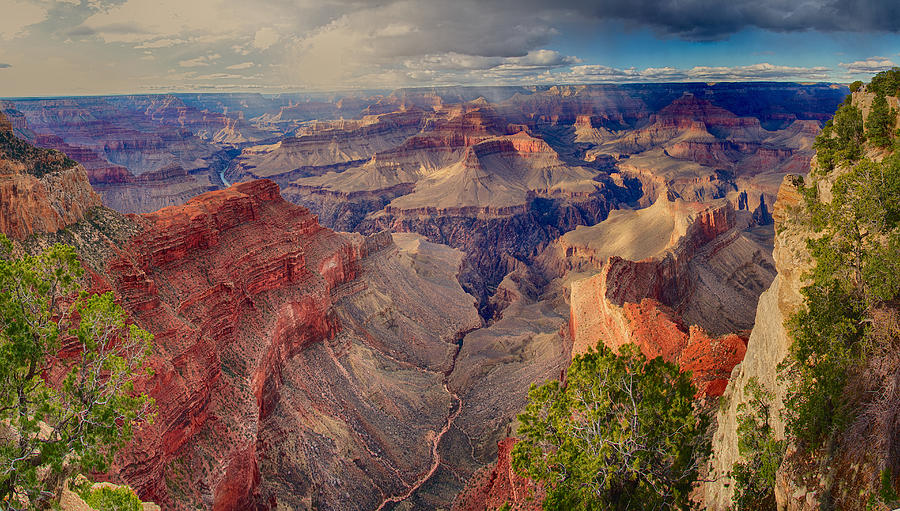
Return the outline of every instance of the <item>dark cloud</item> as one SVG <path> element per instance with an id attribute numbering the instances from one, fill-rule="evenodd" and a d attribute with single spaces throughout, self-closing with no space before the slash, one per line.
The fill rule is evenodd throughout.
<path id="1" fill-rule="evenodd" d="M 756 28 L 779 32 L 792 32 L 812 30 L 827 32 L 900 32 L 900 3 L 896 0 L 630 0 L 556 0 L 549 9 L 541 0 L 526 0 L 534 8 L 550 12 L 562 9 L 570 10 L 578 15 L 595 19 L 622 21 L 634 27 L 649 27 L 661 34 L 691 40 L 720 40 L 745 28 Z M 508 4 L 510 0 L 491 0 L 497 4 Z"/>

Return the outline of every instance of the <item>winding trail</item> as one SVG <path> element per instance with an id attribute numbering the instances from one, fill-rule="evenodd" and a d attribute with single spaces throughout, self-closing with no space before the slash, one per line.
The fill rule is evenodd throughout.
<path id="1" fill-rule="evenodd" d="M 440 442 L 445 434 L 449 431 L 457 417 L 460 415 L 463 407 L 463 402 L 456 393 L 452 392 L 449 386 L 449 378 L 455 368 L 456 361 L 462 347 L 461 342 L 462 338 L 471 330 L 460 334 L 452 358 L 450 367 L 444 373 L 444 377 L 443 386 L 445 390 L 451 397 L 451 404 L 450 411 L 443 427 L 434 438 L 432 442 L 432 464 L 429 470 L 409 487 L 407 491 L 400 495 L 385 497 L 376 510 L 381 511 L 389 504 L 394 503 L 398 503 L 408 498 L 414 493 L 432 477 L 440 466 L 442 461 L 439 451 Z"/>

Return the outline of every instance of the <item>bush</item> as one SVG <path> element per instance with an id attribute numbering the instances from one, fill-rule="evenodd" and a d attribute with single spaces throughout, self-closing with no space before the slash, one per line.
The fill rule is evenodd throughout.
<path id="1" fill-rule="evenodd" d="M 865 140 L 865 134 L 862 113 L 857 107 L 845 102 L 837 111 L 833 119 L 827 122 L 814 144 L 817 154 L 817 161 L 819 165 L 819 172 L 823 174 L 832 171 L 837 164 L 851 163 L 858 160 L 862 154 L 862 145 Z"/>
<path id="2" fill-rule="evenodd" d="M 788 358 L 781 367 L 790 386 L 786 402 L 786 423 L 789 435 L 798 440 L 801 448 L 818 449 L 844 429 L 858 412 L 857 399 L 847 394 L 848 378 L 865 363 L 872 344 L 868 338 L 874 310 L 894 302 L 900 295 L 900 156 L 891 155 L 881 162 L 863 160 L 851 165 L 833 180 L 830 202 L 824 203 L 818 196 L 816 184 L 801 188 L 810 212 L 810 226 L 817 236 L 807 242 L 814 264 L 809 276 L 809 283 L 802 291 L 805 305 L 786 323 L 794 341 Z M 832 147 L 839 139 L 858 145 L 857 152 L 863 152 L 858 136 L 856 114 L 842 106 L 835 118 L 835 125 L 844 124 L 843 135 L 821 133 L 827 140 L 817 141 L 817 145 Z M 870 114 L 870 140 L 873 122 Z"/>
<path id="3" fill-rule="evenodd" d="M 125 310 L 116 304 L 111 293 L 90 295 L 81 289 L 82 267 L 72 247 L 56 245 L 38 255 L 17 255 L 11 242 L 0 233 L 0 423 L 12 430 L 12 435 L 0 437 L 0 498 L 9 509 L 50 507 L 59 495 L 63 481 L 78 474 L 106 470 L 115 453 L 131 436 L 135 426 L 152 417 L 152 399 L 134 392 L 135 375 L 145 370 L 152 335 L 127 321 Z M 64 340 L 70 353 L 63 358 L 58 354 Z M 49 373 L 57 376 L 53 385 L 44 379 Z"/>
<path id="4" fill-rule="evenodd" d="M 900 95 L 900 67 L 893 68 L 876 74 L 872 79 L 866 90 L 886 96 L 896 96 Z"/>
<path id="5" fill-rule="evenodd" d="M 866 132 L 868 140 L 873 144 L 882 148 L 890 146 L 892 139 L 892 129 L 895 123 L 896 112 L 888 108 L 887 100 L 883 94 L 877 94 L 873 102 L 870 113 L 866 120 Z"/>
<path id="6" fill-rule="evenodd" d="M 849 85 L 849 89 L 851 93 L 854 93 L 859 91 L 863 85 L 863 82 L 858 80 L 853 82 Z"/>
<path id="7" fill-rule="evenodd" d="M 84 492 L 81 496 L 84 501 L 90 506 L 98 511 L 142 511 L 143 507 L 141 501 L 131 488 L 125 487 L 112 488 L 105 486 Z"/>
<path id="8" fill-rule="evenodd" d="M 600 343 L 597 350 L 575 357 L 567 373 L 566 386 L 554 381 L 541 386 L 532 385 L 526 410 L 520 415 L 519 440 L 513 450 L 513 466 L 517 473 L 544 483 L 547 489 L 544 509 L 575 510 L 683 509 L 689 506 L 688 495 L 696 479 L 700 462 L 708 453 L 709 445 L 703 434 L 706 427 L 706 417 L 694 414 L 693 403 L 696 392 L 688 374 L 682 373 L 677 366 L 657 358 L 647 361 L 635 345 L 622 346 L 618 356 Z"/>

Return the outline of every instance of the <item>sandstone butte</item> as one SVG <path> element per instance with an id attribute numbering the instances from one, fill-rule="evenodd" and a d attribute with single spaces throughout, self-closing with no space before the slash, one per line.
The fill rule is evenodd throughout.
<path id="1" fill-rule="evenodd" d="M 667 200 L 664 193 L 653 206 L 636 211 L 614 210 L 606 220 L 592 227 L 580 227 L 562 236 L 543 253 L 537 262 L 549 273 L 571 283 L 568 336 L 573 343 L 572 356 L 585 352 L 600 340 L 613 349 L 630 342 L 637 344 L 647 357 L 661 357 L 692 373 L 700 401 L 708 406 L 723 394 L 733 368 L 742 361 L 747 349 L 747 332 L 752 325 L 756 297 L 771 282 L 775 272 L 766 248 L 752 239 L 755 228 L 747 228 L 748 214 L 735 211 L 729 202 L 701 204 Z M 498 462 L 475 473 L 454 503 L 454 510 L 493 509 L 509 502 L 511 509 L 540 509 L 541 489 L 512 471 L 509 456 L 516 439 L 506 438 L 498 442 Z M 724 310 L 736 320 L 732 325 L 717 320 Z M 694 322 L 707 317 L 706 326 L 717 333 L 713 334 Z"/>
<path id="2" fill-rule="evenodd" d="M 706 205 L 669 201 L 662 196 L 652 207 L 636 211 L 619 211 L 597 226 L 577 229 L 561 237 L 553 250 L 565 255 L 564 264 L 589 268 L 594 275 L 573 282 L 571 286 L 569 327 L 573 342 L 573 356 L 584 352 L 601 340 L 612 350 L 630 342 L 637 344 L 648 358 L 660 357 L 691 373 L 701 395 L 715 397 L 722 394 L 732 369 L 744 356 L 751 319 L 729 332 L 727 325 L 716 325 L 715 316 L 724 310 L 736 316 L 742 301 L 753 301 L 757 292 L 772 280 L 771 266 L 762 255 L 766 250 L 746 240 L 745 226 L 737 226 L 735 209 L 728 202 Z M 717 288 L 708 293 L 705 273 L 710 271 L 720 273 Z"/>

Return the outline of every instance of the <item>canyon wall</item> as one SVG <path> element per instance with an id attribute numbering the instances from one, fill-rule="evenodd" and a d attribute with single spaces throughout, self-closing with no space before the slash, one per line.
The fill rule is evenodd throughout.
<path id="1" fill-rule="evenodd" d="M 217 509 L 275 508 L 279 505 L 341 509 L 372 509 L 412 491 L 438 462 L 435 447 L 459 404 L 444 382 L 456 356 L 458 334 L 481 325 L 472 297 L 463 292 L 455 278 L 462 254 L 438 245 L 422 256 L 421 250 L 401 250 L 386 233 L 367 236 L 338 234 L 322 227 L 308 211 L 283 200 L 274 182 L 253 180 L 150 214 L 126 217 L 104 208 L 95 208 L 88 219 L 70 225 L 66 232 L 37 234 L 26 241 L 31 250 L 60 240 L 74 245 L 89 268 L 94 291 L 113 290 L 134 321 L 154 334 L 153 375 L 138 386 L 155 398 L 160 412 L 153 425 L 141 429 L 132 443 L 118 455 L 113 475 L 137 489 L 141 496 L 174 510 L 201 507 Z"/>
<path id="2" fill-rule="evenodd" d="M 100 198 L 91 188 L 84 168 L 58 152 L 34 148 L 17 139 L 13 133 L 13 126 L 0 111 L 0 231 L 15 239 L 22 239 L 36 232 L 55 232 L 84 218 L 92 208 L 100 205 Z"/>

